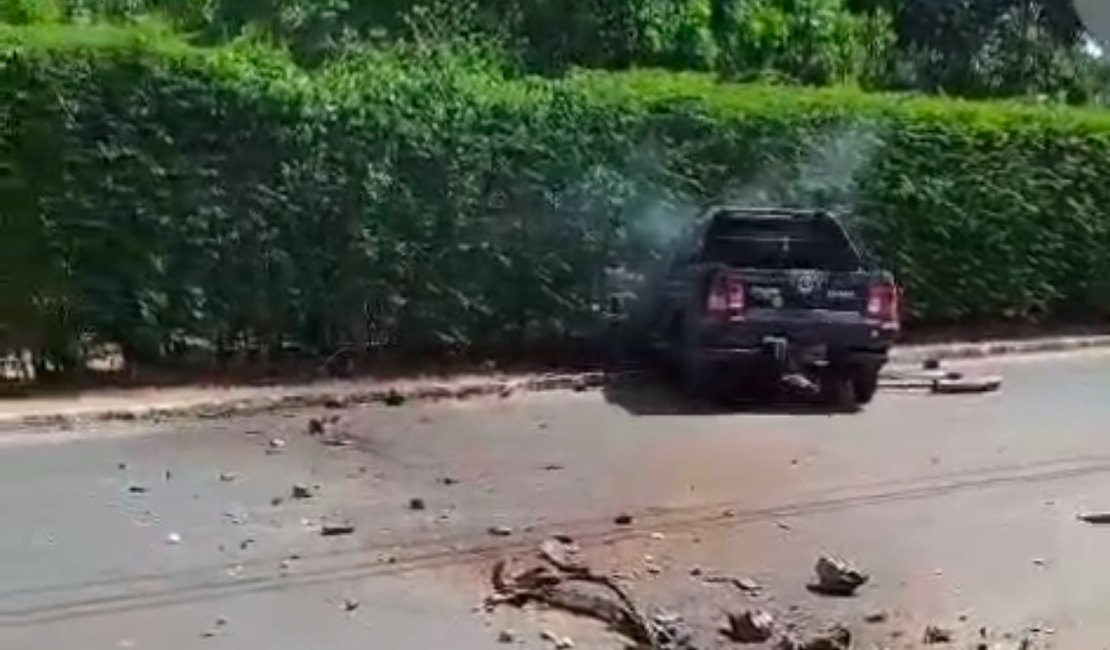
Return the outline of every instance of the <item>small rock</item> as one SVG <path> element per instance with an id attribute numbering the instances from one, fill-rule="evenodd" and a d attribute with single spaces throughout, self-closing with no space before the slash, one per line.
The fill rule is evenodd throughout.
<path id="1" fill-rule="evenodd" d="M 655 541 L 662 541 L 666 539 L 665 534 L 660 532 L 654 532 L 650 534 L 650 538 Z"/>
<path id="2" fill-rule="evenodd" d="M 338 397 L 334 396 L 330 396 L 325 400 L 324 404 L 325 408 L 330 409 L 340 409 L 345 407 L 344 401 Z"/>
<path id="3" fill-rule="evenodd" d="M 215 624 L 217 627 L 222 627 L 226 626 L 228 622 L 226 618 L 221 616 L 222 617 L 217 617 Z"/>
<path id="4" fill-rule="evenodd" d="M 164 480 L 169 482 L 172 478 L 172 472 L 169 470 L 165 470 L 164 475 Z"/>
<path id="5" fill-rule="evenodd" d="M 231 482 L 235 481 L 238 477 L 236 473 L 228 471 L 230 472 L 222 472 L 219 476 L 220 482 Z"/>
<path id="6" fill-rule="evenodd" d="M 560 471 L 565 469 L 565 465 L 558 463 L 549 463 L 542 468 L 546 471 Z"/>
<path id="7" fill-rule="evenodd" d="M 426 509 L 426 505 L 425 501 L 421 498 L 412 498 L 409 502 L 409 509 L 415 511 L 422 511 Z"/>
<path id="8" fill-rule="evenodd" d="M 852 637 L 851 631 L 842 626 L 834 626 L 834 627 L 813 637 L 800 646 L 800 650 L 847 650 L 851 649 Z"/>
<path id="9" fill-rule="evenodd" d="M 355 532 L 355 527 L 353 523 L 345 521 L 324 522 L 320 530 L 322 536 L 328 537 L 349 535 Z"/>
<path id="10" fill-rule="evenodd" d="M 291 561 L 288 559 L 282 559 L 279 563 L 279 568 L 284 571 L 290 570 L 291 566 Z"/>
<path id="11" fill-rule="evenodd" d="M 1035 558 L 1032 562 L 1035 566 L 1042 567 L 1046 566 L 1046 561 L 1043 559 L 1039 558 Z"/>
<path id="12" fill-rule="evenodd" d="M 802 646 L 801 642 L 794 636 L 789 634 L 785 634 L 774 644 L 775 650 L 801 650 Z"/>
<path id="13" fill-rule="evenodd" d="M 502 644 L 510 644 L 514 643 L 516 639 L 516 635 L 514 631 L 506 629 L 501 631 L 498 636 L 498 642 Z"/>
<path id="14" fill-rule="evenodd" d="M 614 519 L 614 524 L 622 526 L 632 525 L 633 521 L 633 516 L 626 514 L 618 514 Z"/>
<path id="15" fill-rule="evenodd" d="M 142 485 L 133 484 L 128 487 L 128 492 L 132 494 L 144 494 L 148 492 L 148 488 Z"/>
<path id="16" fill-rule="evenodd" d="M 182 540 L 181 535 L 175 532 L 170 532 L 166 537 L 166 543 L 172 545 L 177 545 L 181 544 Z"/>
<path id="17" fill-rule="evenodd" d="M 759 593 L 761 590 L 761 585 L 753 579 L 744 577 L 734 579 L 731 581 L 734 586 L 740 590 L 750 595 Z"/>
<path id="18" fill-rule="evenodd" d="M 940 369 L 940 360 L 936 358 L 926 358 L 922 364 L 922 370 L 934 371 Z"/>
<path id="19" fill-rule="evenodd" d="M 272 507 L 276 507 L 281 506 L 284 501 L 284 497 L 276 496 L 271 499 L 270 503 Z"/>
<path id="20" fill-rule="evenodd" d="M 729 626 L 727 630 L 728 636 L 733 640 L 740 643 L 762 643 L 770 639 L 774 631 L 774 619 L 768 612 L 760 610 L 751 610 L 738 614 L 729 614 L 728 618 Z"/>
<path id="21" fill-rule="evenodd" d="M 705 571 L 700 567 L 696 566 L 691 568 L 689 573 L 693 577 L 701 577 Z"/>
<path id="22" fill-rule="evenodd" d="M 880 610 L 867 614 L 864 618 L 865 622 L 872 624 L 878 624 L 885 623 L 889 617 L 887 612 Z"/>
<path id="23" fill-rule="evenodd" d="M 566 543 L 558 539 L 551 539 L 543 542 L 540 547 L 540 555 L 553 565 L 561 570 L 571 572 L 583 571 L 586 567 L 579 555 L 580 551 L 578 546 L 572 542 Z"/>
<path id="24" fill-rule="evenodd" d="M 439 479 L 439 483 L 446 486 L 451 486 L 455 485 L 459 483 L 458 479 L 451 477 L 442 477 Z"/>
<path id="25" fill-rule="evenodd" d="M 923 636 L 923 643 L 930 645 L 952 643 L 954 636 L 953 632 L 949 629 L 933 625 L 926 626 Z"/>
<path id="26" fill-rule="evenodd" d="M 306 484 L 300 483 L 295 483 L 291 489 L 291 498 L 295 500 L 301 500 L 313 498 L 313 491 L 311 487 Z"/>
<path id="27" fill-rule="evenodd" d="M 354 612 L 360 607 L 361 603 L 357 599 L 351 598 L 346 598 L 343 603 L 343 607 L 345 612 Z"/>
<path id="28" fill-rule="evenodd" d="M 323 435 L 325 431 L 325 424 L 321 419 L 313 418 L 308 421 L 308 434 L 314 436 Z"/>
<path id="29" fill-rule="evenodd" d="M 491 535 L 500 537 L 504 537 L 511 536 L 513 532 L 513 529 L 507 526 L 500 525 L 498 526 L 491 526 L 487 532 Z"/>
<path id="30" fill-rule="evenodd" d="M 554 642 L 558 642 L 559 638 L 555 633 L 547 629 L 545 629 L 540 632 L 540 638 L 545 641 Z"/>
<path id="31" fill-rule="evenodd" d="M 555 641 L 555 646 L 557 650 L 569 650 L 575 647 L 575 642 L 569 637 L 564 637 Z"/>
<path id="32" fill-rule="evenodd" d="M 239 546 L 240 550 L 246 550 L 255 543 L 255 538 L 248 537 L 241 541 Z"/>
<path id="33" fill-rule="evenodd" d="M 404 405 L 408 399 L 405 396 L 394 389 L 391 389 L 384 398 L 383 401 L 386 406 L 397 407 Z"/>
<path id="34" fill-rule="evenodd" d="M 822 556 L 818 561 L 815 568 L 819 581 L 811 587 L 817 592 L 830 595 L 847 596 L 853 595 L 858 588 L 869 581 L 869 576 L 844 560 L 829 556 Z"/>
<path id="35" fill-rule="evenodd" d="M 274 438 L 269 441 L 269 446 L 271 450 L 280 450 L 285 448 L 286 444 L 285 440 L 281 438 Z"/>
<path id="36" fill-rule="evenodd" d="M 117 464 L 117 468 L 119 471 L 123 471 L 127 469 L 127 467 L 128 467 L 126 462 L 118 462 Z"/>

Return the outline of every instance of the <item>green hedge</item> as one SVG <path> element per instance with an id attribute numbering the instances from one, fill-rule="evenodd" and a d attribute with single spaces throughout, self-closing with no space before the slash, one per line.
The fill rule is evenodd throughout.
<path id="1" fill-rule="evenodd" d="M 299 347 L 322 353 L 343 346 L 490 348 L 552 342 L 597 326 L 616 266 L 640 267 L 702 200 L 723 195 L 752 201 L 849 202 L 857 207 L 867 242 L 904 280 L 918 322 L 1103 315 L 1110 272 L 1110 220 L 1101 213 L 1110 196 L 1110 116 L 1075 110 L 961 103 L 857 93 L 716 85 L 706 77 L 648 72 L 579 74 L 562 81 L 506 80 L 495 70 L 456 52 L 388 53 L 369 54 L 308 76 L 272 53 L 242 46 L 207 52 L 143 30 L 50 27 L 0 31 L 0 260 L 0 349 L 32 349 L 57 368 L 76 363 L 88 343 L 118 342 L 132 359 L 161 360 L 202 343 L 218 349 Z"/>

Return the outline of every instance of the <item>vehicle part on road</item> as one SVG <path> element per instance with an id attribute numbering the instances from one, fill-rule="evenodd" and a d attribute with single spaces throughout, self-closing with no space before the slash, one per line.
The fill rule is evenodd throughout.
<path id="1" fill-rule="evenodd" d="M 1086 513 L 1078 515 L 1078 520 L 1091 524 L 1110 524 L 1110 512 L 1098 512 L 1096 513 Z"/>
<path id="2" fill-rule="evenodd" d="M 749 610 L 739 614 L 728 613 L 728 628 L 724 631 L 727 637 L 738 643 L 763 643 L 770 639 L 774 632 L 774 619 L 768 612 L 761 610 Z"/>
<path id="3" fill-rule="evenodd" d="M 486 600 L 487 610 L 505 604 L 517 607 L 535 603 L 596 619 L 606 624 L 614 631 L 627 637 L 643 650 L 695 650 L 689 643 L 689 635 L 675 633 L 674 626 L 658 625 L 648 620 L 636 605 L 630 595 L 610 577 L 594 573 L 589 567 L 576 568 L 570 572 L 564 571 L 549 561 L 522 571 L 514 571 L 507 560 L 501 560 L 494 564 L 491 579 L 495 593 Z M 600 594 L 589 591 L 590 587 L 601 589 Z"/>
<path id="4" fill-rule="evenodd" d="M 857 589 L 869 581 L 869 576 L 844 560 L 830 556 L 823 556 L 818 559 L 815 569 L 819 580 L 811 586 L 812 590 L 823 594 L 839 596 L 852 596 Z"/>
<path id="5" fill-rule="evenodd" d="M 997 377 L 984 377 L 980 378 L 942 379 L 934 382 L 931 389 L 934 394 L 977 394 L 995 392 L 1001 388 L 1002 380 Z"/>

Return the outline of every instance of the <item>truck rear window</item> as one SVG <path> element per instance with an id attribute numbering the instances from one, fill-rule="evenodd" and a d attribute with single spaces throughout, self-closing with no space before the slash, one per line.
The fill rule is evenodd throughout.
<path id="1" fill-rule="evenodd" d="M 728 217 L 716 219 L 707 232 L 703 250 L 704 260 L 740 268 L 793 269 L 808 269 L 834 271 L 851 271 L 859 269 L 861 260 L 839 227 L 828 220 L 770 216 L 760 217 Z"/>

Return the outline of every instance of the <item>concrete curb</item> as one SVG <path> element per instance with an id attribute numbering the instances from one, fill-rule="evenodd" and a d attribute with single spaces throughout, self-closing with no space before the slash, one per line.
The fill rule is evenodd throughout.
<path id="1" fill-rule="evenodd" d="M 6 413 L 0 401 L 0 426 L 70 426 L 77 422 L 152 421 L 187 418 L 219 418 L 288 409 L 311 408 L 339 408 L 367 404 L 398 405 L 415 401 L 461 400 L 489 396 L 507 397 L 515 393 L 566 390 L 584 391 L 601 387 L 616 377 L 625 378 L 636 373 L 575 372 L 538 375 L 491 377 L 480 376 L 449 380 L 417 380 L 406 382 L 377 384 L 366 381 L 326 385 L 276 388 L 271 392 L 243 397 L 216 394 L 176 405 L 150 405 L 149 401 L 136 393 L 133 405 L 98 408 L 93 405 L 77 409 L 63 408 L 55 401 L 43 404 L 43 408 Z M 1110 335 L 1027 340 L 911 346 L 896 349 L 892 356 L 892 365 L 919 364 L 927 359 L 947 360 L 972 359 L 1110 348 Z"/>
<path id="2" fill-rule="evenodd" d="M 920 363 L 928 359 L 945 360 L 976 359 L 995 357 L 1064 352 L 1070 352 L 1103 348 L 1110 348 L 1110 335 L 1098 335 L 1018 340 L 989 341 L 978 343 L 960 343 L 905 346 L 895 349 L 890 360 L 897 364 Z"/>

